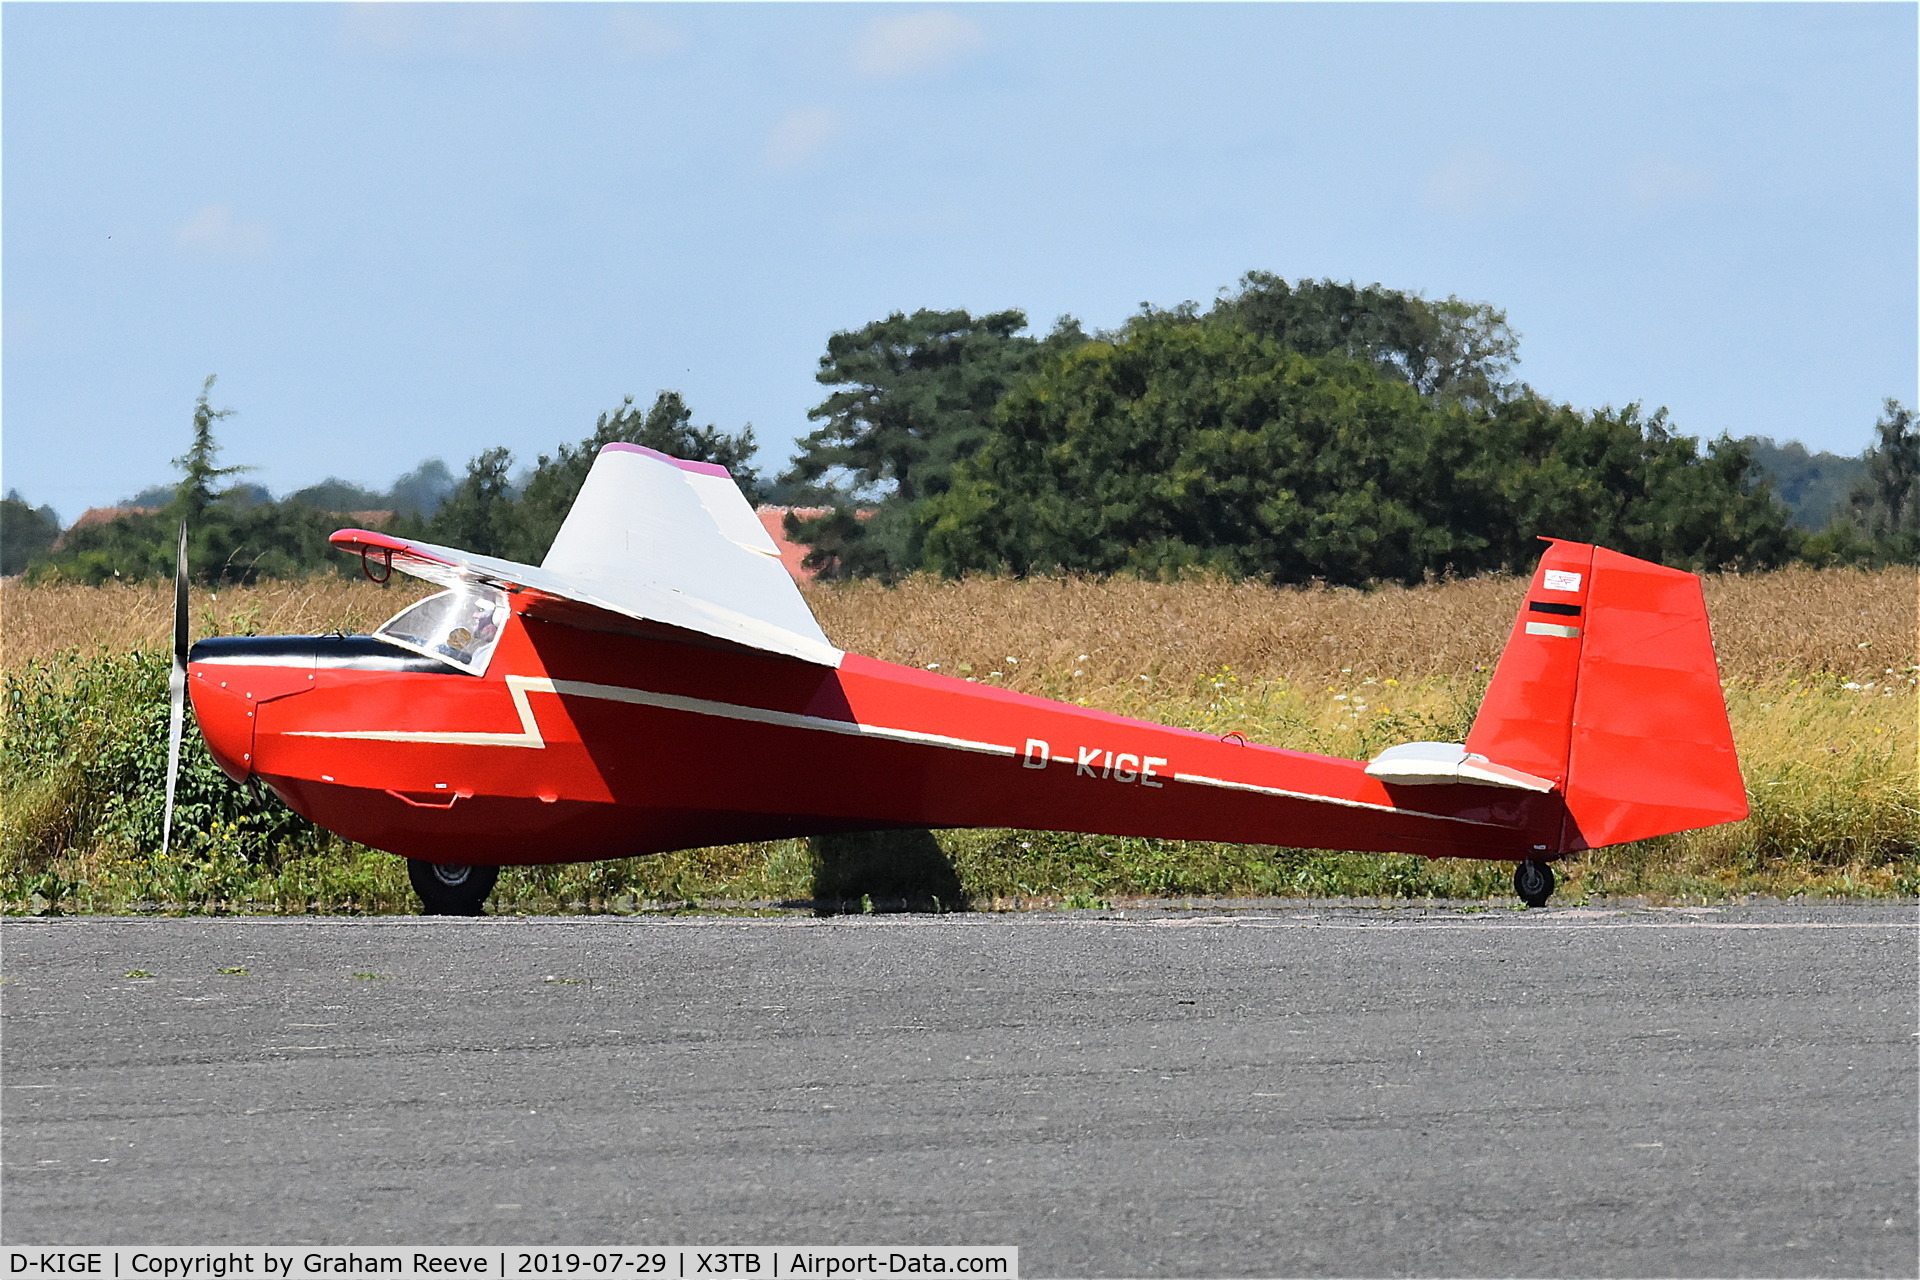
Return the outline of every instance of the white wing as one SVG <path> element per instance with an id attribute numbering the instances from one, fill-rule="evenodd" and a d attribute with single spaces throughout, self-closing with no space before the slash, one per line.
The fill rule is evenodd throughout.
<path id="1" fill-rule="evenodd" d="M 837 666 L 843 654 L 827 640 L 752 510 L 723 467 L 675 459 L 639 446 L 617 443 L 603 448 L 541 566 L 536 567 L 361 530 L 340 530 L 331 541 L 408 572 L 450 586 L 462 580 L 514 586 L 545 596 L 526 607 L 529 615 L 596 629 L 628 630 L 616 618 L 655 624 L 827 666 Z"/>

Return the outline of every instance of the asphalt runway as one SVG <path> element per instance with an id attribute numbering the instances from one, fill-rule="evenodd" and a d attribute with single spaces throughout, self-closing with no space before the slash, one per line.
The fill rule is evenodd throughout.
<path id="1" fill-rule="evenodd" d="M 7 1243 L 345 1243 L 1014 1244 L 1026 1275 L 1916 1275 L 1920 1150 L 1920 914 L 1912 905 L 1770 905 L 1704 910 L 1449 911 L 1294 905 L 1226 917 L 1179 913 L 785 919 L 11 919 L 0 926 L 4 1093 L 0 1236 Z"/>

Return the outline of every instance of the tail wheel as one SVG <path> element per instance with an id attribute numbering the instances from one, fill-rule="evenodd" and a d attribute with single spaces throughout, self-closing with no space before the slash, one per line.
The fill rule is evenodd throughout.
<path id="1" fill-rule="evenodd" d="M 1515 869 L 1514 884 L 1516 895 L 1530 908 L 1545 907 L 1555 887 L 1555 876 L 1549 864 L 1536 860 L 1528 860 L 1520 863 Z"/>
<path id="2" fill-rule="evenodd" d="M 423 915 L 480 916 L 485 902 L 498 878 L 499 868 L 494 866 L 465 866 L 434 863 L 416 859 L 408 859 L 408 870 L 411 883 L 421 903 Z"/>

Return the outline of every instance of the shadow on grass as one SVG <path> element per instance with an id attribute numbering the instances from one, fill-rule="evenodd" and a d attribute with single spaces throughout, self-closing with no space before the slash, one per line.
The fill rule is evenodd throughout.
<path id="1" fill-rule="evenodd" d="M 968 899 L 955 866 L 930 830 L 906 830 L 838 833 L 811 837 L 808 844 L 812 863 L 812 899 L 816 915 L 871 912 L 947 912 L 968 910 Z"/>

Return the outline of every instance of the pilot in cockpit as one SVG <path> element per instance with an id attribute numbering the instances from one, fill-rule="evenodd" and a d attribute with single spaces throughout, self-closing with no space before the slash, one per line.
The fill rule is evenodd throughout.
<path id="1" fill-rule="evenodd" d="M 465 617 L 447 632 L 444 642 L 435 648 L 463 663 L 471 663 L 476 652 L 485 650 L 497 638 L 498 630 L 495 618 L 496 610 L 494 605 L 481 596 L 466 596 L 458 603 L 464 607 Z"/>

